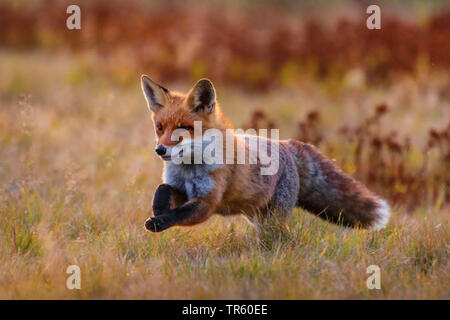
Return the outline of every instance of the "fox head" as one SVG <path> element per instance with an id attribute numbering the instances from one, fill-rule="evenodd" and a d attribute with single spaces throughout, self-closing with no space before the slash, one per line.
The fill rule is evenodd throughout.
<path id="1" fill-rule="evenodd" d="M 156 134 L 156 147 L 155 152 L 164 160 L 170 160 L 173 148 L 181 143 L 191 143 L 194 139 L 194 122 L 200 121 L 202 125 L 202 131 L 212 128 L 223 130 L 227 128 L 232 128 L 229 122 L 223 115 L 217 101 L 215 88 L 211 81 L 207 79 L 201 79 L 191 88 L 187 94 L 178 93 L 167 89 L 154 81 L 144 74 L 141 79 L 142 90 L 147 101 L 148 107 L 151 112 Z"/>

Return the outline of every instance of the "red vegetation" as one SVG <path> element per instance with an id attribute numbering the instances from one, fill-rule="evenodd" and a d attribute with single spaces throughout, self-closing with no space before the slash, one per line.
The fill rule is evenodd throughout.
<path id="1" fill-rule="evenodd" d="M 318 18 L 302 19 L 299 12 L 288 12 L 279 8 L 232 8 L 215 5 L 187 5 L 171 3 L 146 5 L 134 3 L 101 0 L 97 1 L 78 1 L 82 10 L 82 30 L 70 31 L 65 26 L 67 15 L 65 9 L 70 2 L 39 1 L 25 6 L 14 6 L 9 3 L 0 3 L 0 46 L 21 49 L 41 47 L 49 49 L 66 48 L 73 50 L 93 50 L 102 53 L 107 60 L 116 51 L 125 50 L 129 56 L 129 68 L 137 68 L 136 72 L 150 72 L 163 81 L 175 80 L 190 77 L 207 76 L 219 81 L 242 85 L 257 89 L 264 89 L 283 82 L 283 72 L 290 68 L 297 74 L 307 72 L 322 78 L 330 74 L 339 76 L 351 67 L 364 67 L 370 82 L 386 81 L 394 73 L 403 72 L 410 73 L 415 71 L 419 61 L 425 61 L 434 67 L 450 69 L 450 11 L 443 11 L 431 17 L 424 23 L 402 20 L 398 17 L 383 13 L 382 30 L 368 30 L 365 26 L 365 13 L 358 19 L 341 18 L 330 27 Z"/>

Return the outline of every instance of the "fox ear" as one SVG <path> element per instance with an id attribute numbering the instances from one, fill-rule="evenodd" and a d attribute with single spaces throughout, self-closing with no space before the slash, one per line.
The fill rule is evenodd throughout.
<path id="1" fill-rule="evenodd" d="M 215 110 L 216 98 L 216 93 L 213 85 L 211 81 L 207 79 L 201 79 L 193 87 L 188 94 L 187 101 L 187 105 L 189 109 L 193 112 L 200 114 L 205 115 L 211 114 Z"/>
<path id="2" fill-rule="evenodd" d="M 168 103 L 170 99 L 170 94 L 169 90 L 163 87 L 152 80 L 148 76 L 144 75 L 141 78 L 141 84 L 142 90 L 147 101 L 149 109 L 154 112 L 160 110 L 164 105 Z"/>

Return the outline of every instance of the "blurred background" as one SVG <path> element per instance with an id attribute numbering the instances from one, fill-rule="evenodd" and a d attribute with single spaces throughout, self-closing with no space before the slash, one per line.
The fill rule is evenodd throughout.
<path id="1" fill-rule="evenodd" d="M 1 43 L 3 47 L 21 51 L 44 50 L 48 53 L 69 52 L 75 55 L 91 53 L 101 55 L 96 71 L 111 76 L 111 80 L 127 85 L 135 83 L 135 74 L 145 70 L 162 81 L 191 80 L 207 75 L 219 82 L 259 90 L 266 90 L 273 86 L 297 85 L 306 75 L 321 80 L 331 78 L 342 79 L 349 70 L 361 68 L 369 84 L 386 84 L 394 75 L 415 73 L 428 68 L 448 69 L 450 62 L 448 42 L 450 18 L 449 7 L 446 1 L 332 1 L 250 1 L 125 1 L 115 0 L 77 1 L 82 10 L 82 31 L 74 31 L 64 28 L 67 17 L 66 10 L 71 1 L 44 1 L 5 0 L 1 5 Z M 377 2 L 382 8 L 382 30 L 375 31 L 365 28 L 367 16 L 366 7 Z"/>
<path id="2" fill-rule="evenodd" d="M 166 242 L 147 239 L 141 228 L 148 215 L 153 191 L 161 181 L 162 162 L 153 153 L 154 131 L 140 88 L 139 75 L 146 74 L 171 90 L 187 91 L 200 77 L 207 77 L 215 83 L 222 109 L 237 128 L 280 128 L 280 138 L 295 138 L 312 143 L 348 172 L 388 199 L 397 217 L 438 217 L 437 223 L 448 227 L 450 194 L 450 4 L 446 1 L 290 1 L 190 1 L 92 0 L 88 1 L 2 0 L 0 4 L 0 210 L 0 255 L 2 259 L 0 297 L 61 297 L 68 293 L 46 286 L 62 276 L 52 268 L 75 260 L 92 270 L 90 286 L 80 297 L 111 297 L 105 286 L 107 281 L 123 274 L 117 269 L 108 276 L 99 256 L 106 261 L 117 261 L 116 253 L 124 259 L 114 267 L 124 268 L 124 279 L 132 271 L 126 263 L 146 256 L 145 252 L 166 245 L 176 231 L 169 231 Z M 68 30 L 66 7 L 75 3 L 81 7 L 81 30 Z M 381 8 L 381 30 L 368 30 L 366 7 L 377 3 Z M 208 283 L 194 293 L 178 287 L 185 297 L 234 297 L 232 288 L 219 295 L 210 294 Z M 441 242 L 428 260 L 414 260 L 420 267 L 432 265 L 434 256 L 447 257 L 446 248 Z M 26 265 L 31 261 L 40 261 L 41 271 L 30 271 Z M 133 283 L 136 296 L 147 291 Z M 319 297 L 335 297 L 324 289 Z M 105 246 L 113 248 L 109 253 L 100 253 Z M 165 297 L 179 297 L 176 292 L 166 293 Z M 391 291 L 392 297 L 403 297 L 402 293 Z M 356 289 L 348 297 L 361 297 Z M 277 297 L 283 296 L 281 289 L 272 293 Z M 436 297 L 439 293 L 421 292 Z M 30 273 L 37 281 L 30 283 Z"/>

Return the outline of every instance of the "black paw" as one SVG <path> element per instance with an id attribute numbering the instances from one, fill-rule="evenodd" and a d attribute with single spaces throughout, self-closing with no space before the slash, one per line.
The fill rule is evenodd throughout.
<path id="1" fill-rule="evenodd" d="M 174 225 L 174 220 L 172 215 L 167 214 L 165 215 L 161 215 L 156 217 L 150 218 L 145 222 L 145 228 L 150 231 L 153 232 L 160 232 Z"/>
<path id="2" fill-rule="evenodd" d="M 170 185 L 166 184 L 161 184 L 157 189 L 154 196 L 153 205 L 153 210 L 155 217 L 161 215 L 169 213 L 171 200 L 172 192 L 172 188 Z"/>

